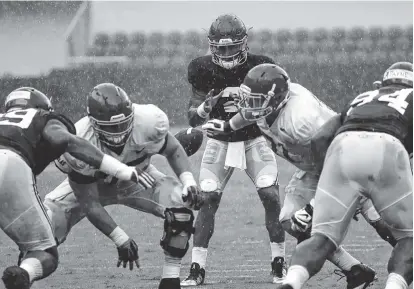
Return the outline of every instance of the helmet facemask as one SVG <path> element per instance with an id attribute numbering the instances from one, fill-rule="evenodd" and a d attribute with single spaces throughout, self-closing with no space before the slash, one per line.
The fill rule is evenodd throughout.
<path id="1" fill-rule="evenodd" d="M 133 111 L 130 115 L 126 116 L 123 114 L 112 116 L 110 121 L 102 121 L 90 116 L 89 117 L 92 123 L 95 132 L 98 134 L 100 141 L 111 147 L 120 147 L 124 146 L 129 137 L 132 130 L 133 124 Z"/>
<path id="2" fill-rule="evenodd" d="M 226 69 L 231 69 L 246 62 L 247 58 L 247 34 L 242 39 L 238 40 L 226 39 L 220 39 L 218 42 L 209 38 L 209 45 L 213 63 L 214 63 Z"/>
<path id="3" fill-rule="evenodd" d="M 281 109 L 287 101 L 289 94 L 289 90 L 284 97 L 279 103 L 277 98 L 281 97 L 281 95 L 275 95 L 274 91 L 276 87 L 276 84 L 273 84 L 272 88 L 267 94 L 259 93 L 252 93 L 250 88 L 243 84 L 240 87 L 239 92 L 240 100 L 237 105 L 241 114 L 244 119 L 252 121 L 256 121 L 264 118 L 271 114 L 275 110 L 277 111 Z M 273 106 L 277 104 L 277 108 Z"/>

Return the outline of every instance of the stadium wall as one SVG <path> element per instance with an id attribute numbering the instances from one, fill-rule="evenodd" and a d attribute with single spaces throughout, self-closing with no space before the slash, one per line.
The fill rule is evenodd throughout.
<path id="1" fill-rule="evenodd" d="M 81 2 L 76 2 L 32 1 L 28 2 L 22 1 L 7 1 L 5 2 L 0 2 L 0 30 L 1 56 L 0 75 L 30 76 L 49 73 L 52 67 L 64 67 L 66 64 L 66 47 L 64 35 L 67 28 L 77 9 Z"/>

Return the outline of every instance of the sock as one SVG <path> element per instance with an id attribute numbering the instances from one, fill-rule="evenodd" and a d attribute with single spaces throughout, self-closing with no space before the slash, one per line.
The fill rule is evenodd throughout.
<path id="1" fill-rule="evenodd" d="M 283 284 L 287 284 L 292 286 L 293 288 L 294 289 L 301 289 L 309 278 L 310 277 L 308 272 L 306 268 L 300 265 L 291 265 L 288 270 L 287 275 Z"/>
<path id="2" fill-rule="evenodd" d="M 207 256 L 208 250 L 207 248 L 199 247 L 193 247 L 192 252 L 192 260 L 193 264 L 194 262 L 199 264 L 201 268 L 205 268 Z"/>
<path id="3" fill-rule="evenodd" d="M 400 275 L 396 273 L 390 273 L 388 276 L 385 289 L 407 289 L 408 287 L 408 285 L 404 278 Z"/>
<path id="4" fill-rule="evenodd" d="M 165 254 L 165 258 L 162 275 L 162 279 L 169 278 L 179 278 L 180 276 L 181 258 L 179 258 L 173 257 L 167 254 Z"/>
<path id="5" fill-rule="evenodd" d="M 278 243 L 272 242 L 270 242 L 271 251 L 272 259 L 271 261 L 273 261 L 275 257 L 285 257 L 285 242 Z"/>
<path id="6" fill-rule="evenodd" d="M 28 272 L 30 280 L 30 282 L 32 282 L 41 278 L 42 276 L 43 278 L 43 268 L 41 263 L 40 260 L 39 260 L 35 258 L 27 258 L 21 262 L 20 267 Z"/>
<path id="7" fill-rule="evenodd" d="M 352 266 L 362 263 L 356 259 L 352 256 L 340 246 L 339 246 L 337 250 L 330 256 L 329 255 L 328 260 L 332 262 L 335 265 L 342 270 L 349 271 Z"/>

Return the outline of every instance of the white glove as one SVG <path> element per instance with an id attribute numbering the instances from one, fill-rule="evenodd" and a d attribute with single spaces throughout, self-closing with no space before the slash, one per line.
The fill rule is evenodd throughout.
<path id="1" fill-rule="evenodd" d="M 295 212 L 293 216 L 291 218 L 292 222 L 292 230 L 300 232 L 305 232 L 311 227 L 312 223 L 313 207 L 311 204 L 307 204 L 306 206 L 299 210 Z"/>
<path id="2" fill-rule="evenodd" d="M 208 137 L 212 137 L 216 135 L 220 135 L 230 133 L 232 130 L 229 121 L 220 120 L 216 119 L 212 119 L 202 126 L 202 130 L 206 130 L 207 134 Z"/>
<path id="3" fill-rule="evenodd" d="M 154 178 L 148 173 L 138 168 L 134 167 L 128 166 L 119 171 L 118 172 L 115 177 L 121 180 L 129 181 L 133 181 L 140 184 L 146 189 L 152 188 L 155 186 L 156 182 Z"/>

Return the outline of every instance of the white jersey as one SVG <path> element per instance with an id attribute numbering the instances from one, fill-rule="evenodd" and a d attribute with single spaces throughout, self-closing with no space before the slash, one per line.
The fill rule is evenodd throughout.
<path id="1" fill-rule="evenodd" d="M 264 136 L 272 142 L 272 148 L 276 154 L 285 159 L 298 168 L 307 172 L 313 172 L 315 167 L 312 156 L 310 154 L 310 140 L 314 133 L 328 120 L 337 114 L 321 101 L 308 90 L 299 84 L 295 83 L 291 83 L 290 88 L 290 96 L 286 104 L 280 111 L 275 121 L 270 128 L 264 120 L 257 122 Z"/>
<path id="2" fill-rule="evenodd" d="M 93 128 L 92 124 L 88 116 L 83 117 L 75 124 L 77 132 L 77 136 L 82 137 L 97 147 L 103 152 L 113 157 L 126 164 L 133 166 L 137 166 L 142 169 L 148 167 L 152 155 L 156 154 L 163 148 L 167 134 L 169 130 L 169 121 L 167 115 L 155 105 L 149 104 L 145 105 L 133 104 L 133 111 L 134 115 L 132 131 L 127 141 L 121 154 L 118 155 L 112 151 L 103 143 L 99 139 Z M 72 169 L 86 176 L 94 176 L 97 170 L 74 158 L 70 154 L 66 153 L 55 162 L 56 166 L 64 172 L 69 173 Z"/>

